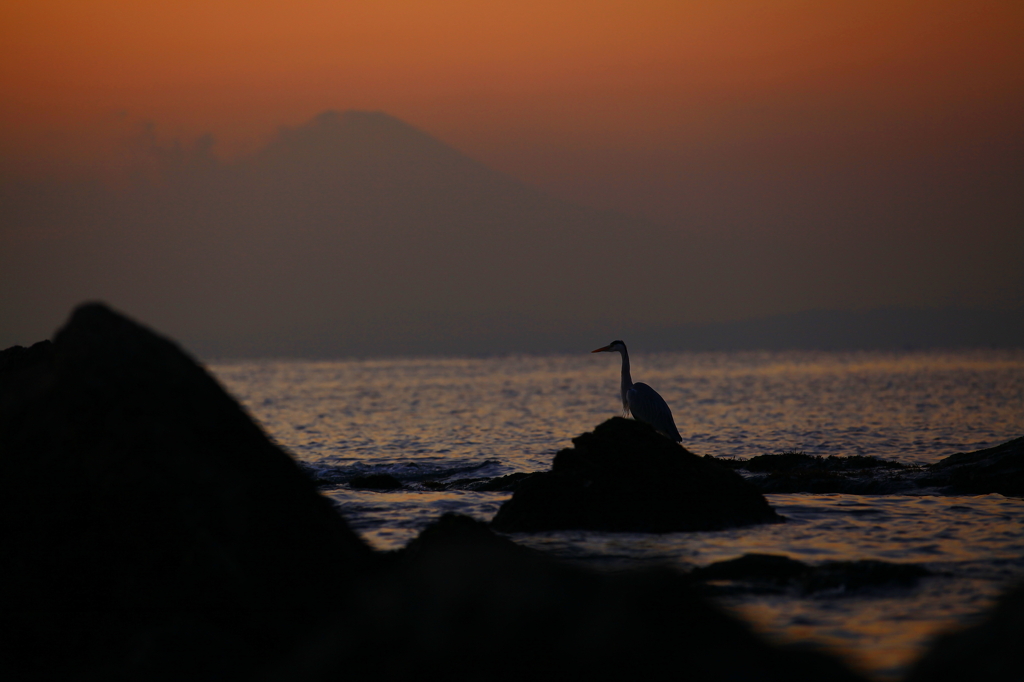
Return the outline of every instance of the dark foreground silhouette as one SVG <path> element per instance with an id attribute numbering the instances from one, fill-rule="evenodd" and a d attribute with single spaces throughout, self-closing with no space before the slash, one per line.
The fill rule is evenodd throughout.
<path id="1" fill-rule="evenodd" d="M 907 678 L 908 682 L 956 682 L 973 679 L 998 681 L 1019 680 L 1024 677 L 1024 583 L 1000 597 L 994 608 L 977 625 L 940 637 L 910 671 Z"/>
<path id="2" fill-rule="evenodd" d="M 0 674 L 5 679 L 49 680 L 232 679 L 264 680 L 407 679 L 437 675 L 450 679 L 527 679 L 858 680 L 835 659 L 819 653 L 770 645 L 696 593 L 692 579 L 668 570 L 598 573 L 562 564 L 492 533 L 485 524 L 455 515 L 444 516 L 399 553 L 373 553 L 348 527 L 299 467 L 269 440 L 217 383 L 172 343 L 98 304 L 80 307 L 53 341 L 0 352 Z"/>

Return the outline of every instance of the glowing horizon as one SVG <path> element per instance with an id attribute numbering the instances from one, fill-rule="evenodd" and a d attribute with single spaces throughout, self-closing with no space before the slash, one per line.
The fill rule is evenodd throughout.
<path id="1" fill-rule="evenodd" d="M 115 0 L 80 3 L 69 0 L 7 3 L 2 13 L 0 149 L 15 157 L 60 153 L 121 129 L 126 121 L 153 121 L 162 135 L 191 139 L 211 132 L 227 156 L 258 147 L 277 127 L 298 125 L 326 109 L 381 110 L 424 129 L 493 166 L 524 178 L 550 180 L 542 150 L 552 146 L 566 153 L 653 156 L 712 145 L 747 144 L 775 136 L 835 138 L 923 124 L 953 135 L 977 120 L 1012 129 L 1024 82 L 1018 33 L 1024 25 L 1024 9 L 1011 3 L 909 2 L 589 2 L 486 4 L 455 0 L 445 2 L 303 3 L 181 2 L 172 8 Z M 576 159 L 572 169 L 582 169 L 591 162 Z"/>

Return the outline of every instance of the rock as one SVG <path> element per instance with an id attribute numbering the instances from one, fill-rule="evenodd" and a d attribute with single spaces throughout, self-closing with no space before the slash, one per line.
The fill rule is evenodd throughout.
<path id="1" fill-rule="evenodd" d="M 669 569 L 602 573 L 558 562 L 493 534 L 484 523 L 448 513 L 410 544 L 389 572 L 357 596 L 363 616 L 356 627 L 343 624 L 314 644 L 301 656 L 302 666 L 279 670 L 276 680 L 313 680 L 367 676 L 382 680 L 432 679 L 463 680 L 585 679 L 602 680 L 652 679 L 723 680 L 860 680 L 837 660 L 816 652 L 771 646 L 745 624 L 692 592 L 683 576 Z"/>
<path id="2" fill-rule="evenodd" d="M 832 561 L 814 566 L 781 555 L 747 554 L 736 559 L 714 563 L 691 571 L 687 576 L 692 580 L 706 583 L 713 581 L 730 581 L 730 585 L 705 585 L 701 590 L 702 594 L 716 595 L 755 592 L 779 592 L 792 588 L 804 596 L 824 592 L 852 595 L 870 589 L 909 588 L 915 586 L 920 579 L 931 574 L 927 569 L 915 564 L 904 564 L 873 560 L 847 561 Z"/>
<path id="3" fill-rule="evenodd" d="M 518 545 L 509 539 L 493 532 L 487 524 L 462 514 L 447 512 L 425 529 L 402 550 L 405 560 L 417 560 L 425 556 L 465 550 L 476 552 L 490 551 L 510 557 L 538 559 L 542 556 L 540 552 Z"/>
<path id="4" fill-rule="evenodd" d="M 162 678 L 252 674 L 268 661 L 278 661 L 332 612 L 339 611 L 354 580 L 376 565 L 372 553 L 286 454 L 276 447 L 214 379 L 171 342 L 103 306 L 96 304 L 79 307 L 52 342 L 0 354 L 0 623 L 7 636 L 0 640 L 0 660 L 21 679 Z"/>
<path id="5" fill-rule="evenodd" d="M 1009 496 L 1024 496 L 1024 436 L 998 446 L 978 451 L 954 454 L 932 465 L 920 481 L 920 485 L 943 486 L 945 494 L 987 494 L 996 493 Z"/>
<path id="6" fill-rule="evenodd" d="M 986 680 L 999 681 L 1020 680 L 1024 674 L 1024 583 L 1004 594 L 981 622 L 967 628 L 940 636 L 907 675 L 907 682 L 958 682 L 962 680 Z"/>
<path id="7" fill-rule="evenodd" d="M 996 493 L 1011 496 L 1024 496 L 1024 438 L 1019 438 L 992 448 L 973 452 L 953 454 L 927 467 L 906 465 L 873 457 L 856 456 L 846 457 L 839 456 L 819 457 L 793 452 L 757 456 L 747 460 L 719 460 L 724 466 L 747 472 L 746 479 L 763 493 L 860 494 L 907 494 L 928 488 L 936 494 L 967 495 Z"/>
<path id="8" fill-rule="evenodd" d="M 831 456 L 827 457 L 813 456 L 800 452 L 785 452 L 781 453 L 756 456 L 744 462 L 741 467 L 752 472 L 763 472 L 778 473 L 799 470 L 834 471 L 857 471 L 879 469 L 904 469 L 908 467 L 900 463 L 869 456 Z"/>
<path id="9" fill-rule="evenodd" d="M 634 420 L 613 418 L 573 440 L 574 448 L 564 449 L 555 456 L 551 471 L 535 474 L 521 480 L 511 499 L 504 503 L 491 524 L 500 532 L 533 532 L 549 530 L 574 529 L 633 532 L 667 532 L 708 530 L 782 521 L 760 492 L 727 467 L 698 457 L 655 432 L 650 426 Z"/>
<path id="10" fill-rule="evenodd" d="M 730 560 L 717 562 L 693 570 L 687 575 L 692 579 L 700 581 L 738 581 L 764 583 L 772 583 L 778 585 L 788 584 L 805 576 L 811 568 L 808 564 L 784 556 L 752 553 Z"/>
<path id="11" fill-rule="evenodd" d="M 787 452 L 776 454 L 762 455 L 746 460 L 730 460 L 727 465 L 752 473 L 746 478 L 763 493 L 860 494 L 895 494 L 917 490 L 919 486 L 912 477 L 914 472 L 920 472 L 920 468 L 874 457 L 858 456 L 813 456 L 797 452 Z"/>
<path id="12" fill-rule="evenodd" d="M 846 594 L 850 594 L 865 590 L 878 589 L 905 589 L 915 587 L 921 579 L 932 574 L 929 570 L 916 564 L 895 563 L 877 560 L 860 560 L 827 562 L 813 568 L 800 582 L 800 589 L 807 594 L 827 591 L 832 592 L 839 591 Z"/>
<path id="13" fill-rule="evenodd" d="M 18 424 L 25 417 L 24 412 L 33 398 L 46 389 L 53 365 L 53 343 L 48 340 L 36 343 L 29 348 L 16 346 L 0 351 L 0 433 Z"/>
<path id="14" fill-rule="evenodd" d="M 386 474 L 372 474 L 364 476 L 359 476 L 352 478 L 349 482 L 350 488 L 363 489 L 386 490 L 402 489 L 403 485 L 398 479 L 391 475 Z"/>

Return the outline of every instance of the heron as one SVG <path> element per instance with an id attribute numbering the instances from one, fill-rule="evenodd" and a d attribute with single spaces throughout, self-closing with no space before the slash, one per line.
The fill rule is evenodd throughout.
<path id="1" fill-rule="evenodd" d="M 648 424 L 660 433 L 677 442 L 681 442 L 682 439 L 677 429 L 670 409 L 664 399 L 652 388 L 646 384 L 638 382 L 634 384 L 631 379 L 628 353 L 625 343 L 621 340 L 616 340 L 608 345 L 591 352 L 620 352 L 622 361 L 621 372 L 621 393 L 624 417 L 631 413 L 634 419 Z"/>

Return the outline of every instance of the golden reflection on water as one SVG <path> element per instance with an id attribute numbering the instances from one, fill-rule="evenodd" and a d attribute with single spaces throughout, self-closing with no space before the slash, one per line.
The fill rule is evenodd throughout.
<path id="1" fill-rule="evenodd" d="M 637 353 L 633 361 L 634 379 L 651 384 L 671 405 L 687 447 L 698 454 L 745 457 L 790 449 L 821 455 L 874 455 L 909 462 L 932 462 L 955 452 L 990 447 L 1024 433 L 1024 350 L 987 351 L 891 353 L 845 352 Z M 618 366 L 581 351 L 581 356 L 513 356 L 489 358 L 441 358 L 322 362 L 256 361 L 221 363 L 211 369 L 280 442 L 304 460 L 327 458 L 348 463 L 436 457 L 500 458 L 511 472 L 546 469 L 551 455 L 577 435 L 619 412 Z"/>
<path id="2" fill-rule="evenodd" d="M 549 469 L 552 456 L 574 437 L 619 412 L 618 365 L 584 351 L 579 355 L 318 362 L 229 362 L 212 367 L 214 373 L 279 442 L 301 460 L 348 476 L 387 472 L 414 488 L 423 481 L 496 476 Z M 1024 573 L 1024 500 L 993 495 L 968 497 L 814 495 L 770 495 L 769 500 L 790 522 L 721 532 L 658 535 L 563 532 L 515 536 L 517 541 L 574 561 L 614 568 L 660 563 L 686 569 L 754 552 L 785 555 L 807 562 L 871 559 L 922 564 L 935 573 L 914 590 L 856 595 L 737 597 L 725 601 L 774 637 L 823 642 L 881 678 L 896 678 L 933 634 L 985 608 L 1000 589 Z M 931 463 L 952 453 L 990 447 L 1024 434 L 1024 350 L 928 352 L 635 353 L 633 377 L 654 386 L 672 407 L 686 446 L 696 453 L 730 457 L 796 450 L 818 455 L 873 455 L 913 463 Z M 426 490 L 371 492 L 340 487 L 327 492 L 357 531 L 378 549 L 399 549 L 446 510 L 489 520 L 509 494 Z"/>
<path id="3" fill-rule="evenodd" d="M 893 600 L 889 599 L 859 600 L 855 608 L 837 608 L 834 620 L 828 621 L 806 615 L 821 610 L 819 605 L 804 605 L 802 600 L 766 600 L 728 603 L 727 608 L 753 625 L 758 630 L 774 641 L 782 643 L 815 643 L 830 653 L 840 656 L 852 666 L 876 679 L 896 680 L 901 678 L 909 665 L 923 654 L 934 637 L 956 625 L 959 619 L 952 615 L 944 620 L 937 619 L 931 610 L 919 617 L 904 613 L 898 618 L 892 618 Z"/>

